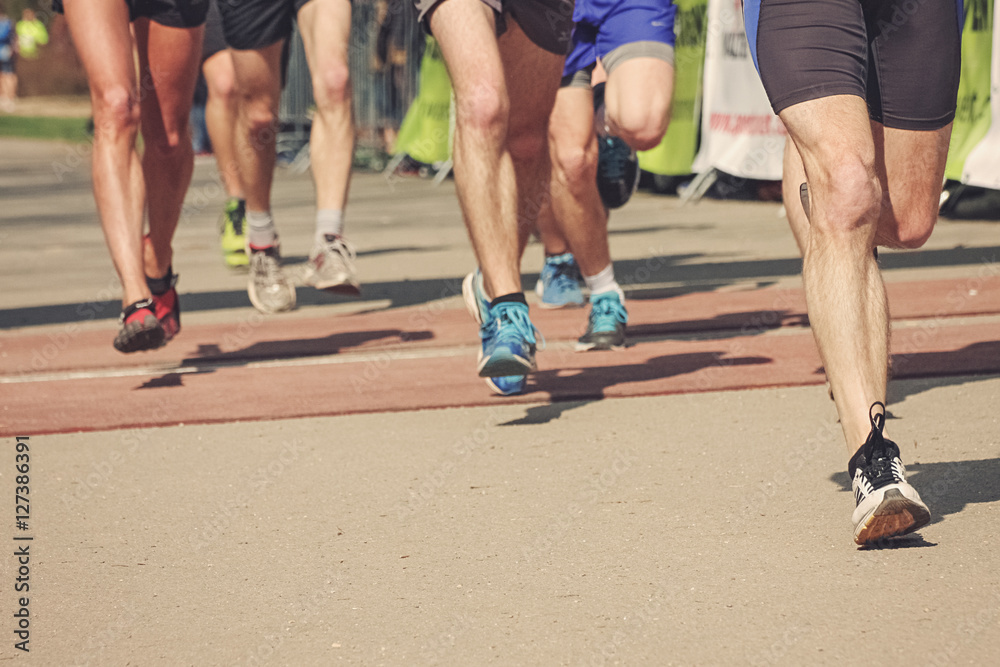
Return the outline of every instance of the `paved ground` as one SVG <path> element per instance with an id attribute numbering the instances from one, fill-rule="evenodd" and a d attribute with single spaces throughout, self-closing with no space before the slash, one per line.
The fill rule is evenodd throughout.
<path id="1" fill-rule="evenodd" d="M 586 311 L 533 312 L 548 344 L 525 397 L 495 398 L 472 373 L 477 338 L 456 291 L 472 261 L 451 185 L 357 175 L 348 222 L 365 285 L 360 301 L 300 289 L 298 311 L 273 318 L 256 315 L 245 296 L 245 275 L 222 267 L 213 231 L 221 194 L 209 163 L 200 163 L 176 244 L 185 329 L 164 351 L 126 357 L 112 351 L 118 292 L 91 201 L 85 148 L 4 140 L 0 148 L 0 436 L 7 443 L 0 473 L 8 497 L 15 495 L 15 435 L 30 435 L 30 528 L 7 535 L 31 536 L 29 660 L 39 664 L 359 664 L 363 665 L 832 664 L 862 659 L 877 664 L 991 664 L 1000 649 L 1000 587 L 995 526 L 1000 505 L 1000 229 L 993 223 L 943 221 L 924 251 L 882 256 L 893 312 L 896 380 L 891 384 L 889 428 L 936 519 L 920 534 L 890 549 L 860 550 L 851 543 L 847 456 L 805 318 L 795 247 L 775 204 L 709 201 L 683 208 L 672 198 L 641 194 L 612 220 L 612 250 L 630 301 L 632 347 L 621 353 L 572 354 Z M 292 271 L 308 251 L 312 187 L 307 176 L 281 171 L 274 206 Z M 1 558 L 2 660 L 15 658 L 16 558 Z M 533 285 L 541 257 L 535 245 L 524 260 L 525 286 Z"/>

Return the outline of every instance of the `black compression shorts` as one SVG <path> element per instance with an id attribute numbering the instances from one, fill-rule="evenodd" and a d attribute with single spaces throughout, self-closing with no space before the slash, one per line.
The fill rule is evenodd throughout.
<path id="1" fill-rule="evenodd" d="M 222 19 L 225 42 L 231 47 L 238 50 L 254 50 L 266 47 L 288 38 L 292 32 L 293 22 L 299 11 L 310 0 L 218 0 Z"/>
<path id="2" fill-rule="evenodd" d="M 218 5 L 218 0 L 209 0 L 209 7 L 206 19 L 202 55 L 202 63 L 217 53 L 225 50 L 227 46 L 223 32 L 221 15 Z"/>
<path id="3" fill-rule="evenodd" d="M 870 117 L 888 127 L 911 130 L 934 130 L 946 126 L 954 117 L 960 73 L 960 47 L 963 12 L 962 0 L 745 0 L 744 13 L 747 35 L 754 60 L 775 114 L 797 103 L 834 95 L 848 94 L 860 96 L 867 101 Z"/>
<path id="4" fill-rule="evenodd" d="M 130 21 L 134 21 L 139 18 L 147 18 L 161 25 L 179 28 L 193 28 L 204 24 L 208 8 L 208 0 L 124 0 L 129 8 Z M 52 10 L 58 13 L 63 13 L 63 0 L 52 0 Z"/>

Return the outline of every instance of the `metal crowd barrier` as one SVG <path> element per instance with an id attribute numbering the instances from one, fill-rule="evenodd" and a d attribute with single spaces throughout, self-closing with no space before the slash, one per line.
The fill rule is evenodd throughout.
<path id="1" fill-rule="evenodd" d="M 356 133 L 355 166 L 379 170 L 385 166 L 389 151 L 384 138 L 385 129 L 397 130 L 416 93 L 420 61 L 424 40 L 411 0 L 353 0 L 349 64 L 352 86 Z M 296 28 L 290 42 L 286 81 L 280 102 L 279 113 L 281 127 L 278 138 L 278 157 L 299 171 L 308 168 L 308 139 L 314 102 L 309 71 L 300 34 Z M 396 65 L 378 67 L 377 49 L 387 41 L 392 45 L 389 50 L 396 52 Z"/>

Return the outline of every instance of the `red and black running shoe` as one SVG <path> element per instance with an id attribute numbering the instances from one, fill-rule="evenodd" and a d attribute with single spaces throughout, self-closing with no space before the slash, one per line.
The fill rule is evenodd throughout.
<path id="1" fill-rule="evenodd" d="M 125 353 L 150 350 L 161 347 L 165 341 L 165 332 L 155 314 L 155 305 L 153 299 L 145 299 L 131 304 L 122 311 L 119 320 L 121 328 L 113 343 L 114 347 L 119 351 Z"/>
<path id="2" fill-rule="evenodd" d="M 178 276 L 172 272 L 172 267 L 163 278 L 158 279 L 146 278 L 149 287 L 153 295 L 152 299 L 155 306 L 154 313 L 164 331 L 164 344 L 170 341 L 180 330 L 180 311 L 178 294 L 175 287 L 177 283 Z"/>

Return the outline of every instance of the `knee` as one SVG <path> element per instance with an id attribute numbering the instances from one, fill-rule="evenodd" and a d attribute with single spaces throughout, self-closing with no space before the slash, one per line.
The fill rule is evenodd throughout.
<path id="1" fill-rule="evenodd" d="M 350 98 L 350 82 L 349 69 L 346 62 L 330 63 L 316 69 L 320 70 L 312 77 L 313 92 L 317 105 L 321 109 L 333 108 L 347 103 Z"/>
<path id="2" fill-rule="evenodd" d="M 509 101 L 499 86 L 484 83 L 473 90 L 465 91 L 456 95 L 456 125 L 464 131 L 480 135 L 501 136 L 506 133 L 508 125 Z"/>
<path id="3" fill-rule="evenodd" d="M 658 100 L 647 104 L 630 105 L 618 109 L 612 115 L 613 124 L 618 128 L 619 136 L 627 142 L 634 150 L 648 150 L 658 146 L 667 130 L 669 115 L 669 100 Z"/>
<path id="4" fill-rule="evenodd" d="M 591 187 L 595 181 L 597 160 L 596 152 L 580 146 L 562 146 L 554 144 L 553 172 L 557 180 L 571 191 L 576 191 L 583 187 Z"/>
<path id="5" fill-rule="evenodd" d="M 276 134 L 277 118 L 275 111 L 267 99 L 247 98 L 243 100 L 241 111 L 247 131 L 253 139 L 267 141 Z"/>
<path id="6" fill-rule="evenodd" d="M 140 116 L 140 108 L 127 86 L 115 86 L 98 92 L 93 98 L 95 131 L 114 136 L 135 132 L 139 126 Z"/>
<path id="7" fill-rule="evenodd" d="M 217 75 L 212 79 L 208 81 L 209 98 L 228 108 L 234 107 L 237 99 L 237 91 L 235 77 L 232 73 L 224 73 L 226 74 Z"/>
<path id="8" fill-rule="evenodd" d="M 823 201 L 824 216 L 815 216 L 812 225 L 816 231 L 834 234 L 852 232 L 860 228 L 877 224 L 881 208 L 881 189 L 871 161 L 848 155 L 836 155 L 826 160 L 826 166 L 816 177 L 810 176 L 810 193 L 818 201 Z"/>

